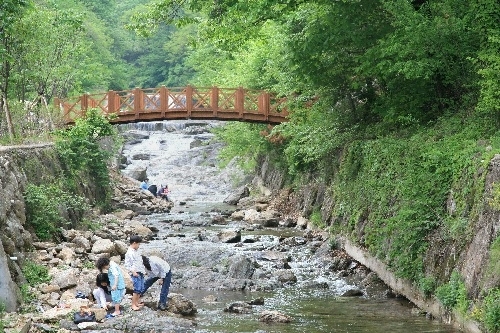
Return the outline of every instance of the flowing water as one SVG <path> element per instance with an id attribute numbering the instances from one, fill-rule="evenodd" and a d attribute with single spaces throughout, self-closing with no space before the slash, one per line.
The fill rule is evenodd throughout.
<path id="1" fill-rule="evenodd" d="M 302 246 L 290 247 L 287 253 L 291 258 L 290 268 L 297 278 L 297 283 L 283 288 L 269 288 L 265 285 L 252 291 L 233 291 L 220 287 L 207 276 L 218 269 L 220 263 L 204 269 L 203 265 L 215 257 L 222 262 L 242 254 L 255 258 L 261 267 L 261 271 L 272 270 L 271 263 L 259 259 L 263 250 L 275 248 L 285 237 L 302 243 L 303 231 L 287 228 L 261 229 L 246 228 L 241 222 L 230 221 L 228 225 L 215 225 L 211 223 L 212 219 L 221 212 L 231 212 L 236 208 L 221 203 L 234 186 L 248 181 L 237 167 L 230 166 L 221 171 L 217 166 L 216 156 L 220 145 L 211 143 L 212 135 L 205 130 L 222 124 L 215 122 L 172 121 L 160 123 L 138 123 L 120 127 L 121 131 L 139 131 L 149 137 L 126 145 L 123 151 L 130 164 L 122 171 L 126 174 L 138 167 L 146 168 L 150 184 L 168 184 L 175 205 L 170 213 L 145 216 L 142 220 L 159 231 L 155 239 L 143 245 L 143 251 L 160 252 L 171 263 L 173 274 L 172 292 L 180 293 L 197 304 L 198 312 L 195 318 L 197 324 L 195 332 L 281 332 L 285 333 L 348 332 L 398 333 L 417 332 L 454 333 L 458 331 L 448 325 L 415 314 L 414 307 L 406 299 L 368 296 L 356 297 L 339 297 L 343 292 L 352 288 L 354 282 L 332 273 L 314 258 L 312 247 Z M 238 245 L 198 240 L 202 233 L 209 239 L 223 229 L 234 228 L 242 230 L 242 244 Z M 255 306 L 253 312 L 246 314 L 236 314 L 223 311 L 227 304 L 260 298 L 265 298 L 265 305 Z M 288 324 L 266 324 L 258 321 L 259 313 L 264 310 L 277 310 L 292 317 L 293 321 Z M 188 276 L 193 276 L 200 281 L 200 286 L 184 283 Z M 207 295 L 217 299 L 212 302 L 203 301 Z M 149 157 L 141 159 L 132 159 L 142 154 Z M 194 141 L 203 145 L 191 148 Z M 189 273 L 190 265 L 197 272 Z M 247 238 L 253 241 L 248 243 L 243 242 Z"/>

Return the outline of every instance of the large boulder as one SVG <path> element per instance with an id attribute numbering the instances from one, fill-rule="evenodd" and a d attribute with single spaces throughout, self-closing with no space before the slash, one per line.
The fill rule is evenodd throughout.
<path id="1" fill-rule="evenodd" d="M 239 230 L 223 230 L 217 234 L 218 240 L 224 243 L 236 243 L 241 241 L 241 231 Z"/>
<path id="2" fill-rule="evenodd" d="M 77 236 L 71 241 L 77 246 L 75 247 L 80 248 L 87 252 L 92 249 L 90 241 L 86 238 L 82 236 Z"/>
<path id="3" fill-rule="evenodd" d="M 115 252 L 115 245 L 111 240 L 107 239 L 99 239 L 93 244 L 91 252 L 95 254 L 101 254 L 106 253 L 110 254 Z"/>
<path id="4" fill-rule="evenodd" d="M 277 311 L 264 311 L 260 314 L 259 319 L 259 321 L 269 323 L 273 322 L 284 323 L 288 323 L 292 321 L 292 318 L 289 316 L 284 314 Z"/>
<path id="5" fill-rule="evenodd" d="M 71 269 L 61 270 L 56 270 L 52 271 L 52 279 L 51 284 L 59 286 L 61 290 L 64 290 L 73 287 L 77 285 L 77 279 L 78 271 L 77 269 L 69 268 Z"/>
<path id="6" fill-rule="evenodd" d="M 249 187 L 243 186 L 236 190 L 231 194 L 227 197 L 225 198 L 223 202 L 230 205 L 237 205 L 237 204 L 242 198 L 250 196 L 250 192 L 248 188 Z"/>
<path id="7" fill-rule="evenodd" d="M 145 180 L 147 177 L 147 168 L 143 167 L 137 167 L 137 168 L 130 170 L 128 170 L 124 171 L 125 174 L 131 178 L 136 180 L 141 181 Z"/>
<path id="8" fill-rule="evenodd" d="M 182 295 L 174 293 L 170 293 L 168 296 L 168 305 L 167 310 L 170 312 L 187 316 L 193 315 L 197 312 L 196 305 L 191 301 Z"/>
<path id="9" fill-rule="evenodd" d="M 253 261 L 246 257 L 238 256 L 231 262 L 227 276 L 230 278 L 243 279 L 250 279 L 255 271 L 255 265 Z"/>

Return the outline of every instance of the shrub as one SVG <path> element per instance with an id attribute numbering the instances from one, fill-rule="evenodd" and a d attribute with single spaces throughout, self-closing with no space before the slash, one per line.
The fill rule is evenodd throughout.
<path id="1" fill-rule="evenodd" d="M 29 285 L 35 285 L 46 282 L 50 282 L 50 279 L 47 268 L 30 261 L 27 261 L 22 267 L 21 269 Z"/>
<path id="2" fill-rule="evenodd" d="M 79 173 L 86 172 L 94 181 L 97 187 L 95 195 L 97 203 L 103 210 L 107 210 L 109 206 L 111 183 L 107 166 L 108 159 L 112 156 L 112 152 L 105 149 L 101 146 L 103 139 L 109 137 L 116 137 L 116 131 L 107 117 L 102 114 L 96 109 L 89 109 L 84 117 L 77 119 L 74 126 L 67 130 L 57 132 L 56 147 L 59 154 L 66 167 L 69 178 L 75 178 Z"/>
<path id="3" fill-rule="evenodd" d="M 448 283 L 441 286 L 436 289 L 436 296 L 447 310 L 450 310 L 454 308 L 458 310 L 461 314 L 466 314 L 469 303 L 467 299 L 467 293 L 465 285 L 459 273 L 455 271 L 452 274 Z"/>
<path id="4" fill-rule="evenodd" d="M 488 333 L 500 333 L 500 288 L 495 289 L 491 290 L 485 298 L 483 304 L 483 322 Z"/>
<path id="5" fill-rule="evenodd" d="M 69 219 L 71 217 L 76 221 L 81 220 L 88 206 L 83 198 L 67 192 L 63 190 L 56 183 L 51 185 L 28 185 L 24 194 L 26 203 L 27 220 L 28 224 L 32 226 L 36 235 L 43 240 L 53 239 L 57 235 L 58 228 L 71 223 Z M 64 215 L 68 216 L 65 219 Z"/>
<path id="6" fill-rule="evenodd" d="M 436 287 L 436 283 L 435 278 L 431 276 L 426 276 L 428 277 L 424 277 L 419 280 L 419 288 L 424 294 L 427 297 L 431 296 L 434 291 L 435 291 Z"/>

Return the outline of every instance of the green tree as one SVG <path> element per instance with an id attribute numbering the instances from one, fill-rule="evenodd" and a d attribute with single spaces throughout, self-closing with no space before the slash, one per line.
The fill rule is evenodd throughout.
<path id="1" fill-rule="evenodd" d="M 0 2 L 0 86 L 0 108 L 3 112 L 6 122 L 9 135 L 11 142 L 13 141 L 15 136 L 14 127 L 12 123 L 8 102 L 9 84 L 11 75 L 14 56 L 13 55 L 13 50 L 15 43 L 15 26 L 22 16 L 24 11 L 29 6 L 29 1 L 25 0 L 8 0 Z M 0 119 L 0 128 L 2 124 Z"/>

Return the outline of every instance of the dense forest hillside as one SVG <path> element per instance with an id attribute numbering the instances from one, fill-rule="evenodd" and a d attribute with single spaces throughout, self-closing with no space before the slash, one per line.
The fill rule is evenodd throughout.
<path id="1" fill-rule="evenodd" d="M 7 0 L 0 3 L 0 130 L 0 139 L 13 142 L 52 124 L 53 114 L 49 107 L 52 98 L 87 92 L 136 87 L 195 85 L 265 89 L 287 98 L 290 121 L 273 128 L 252 124 L 234 123 L 218 134 L 228 144 L 223 156 L 226 161 L 243 154 L 242 163 L 249 168 L 255 167 L 259 154 L 267 154 L 287 174 L 289 184 L 298 189 L 312 181 L 321 183 L 328 188 L 329 205 L 319 205 L 304 213 L 319 225 L 349 238 L 386 263 L 397 276 L 407 279 L 429 297 L 437 297 L 445 307 L 481 322 L 487 332 L 500 332 L 500 225 L 492 224 L 481 241 L 488 252 L 484 258 L 482 275 L 464 276 L 468 266 L 457 253 L 466 253 L 476 239 L 478 221 L 486 211 L 498 212 L 500 197 L 495 181 L 488 183 L 490 197 L 484 197 L 487 172 L 492 160 L 500 151 L 500 3 L 496 0 L 285 0 L 214 0 L 101 1 L 97 0 Z M 445 249 L 442 261 L 434 260 L 439 248 Z"/>

